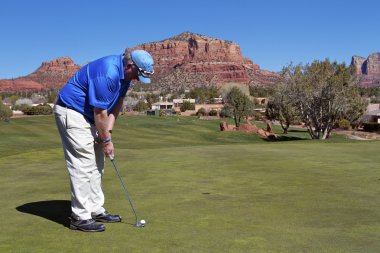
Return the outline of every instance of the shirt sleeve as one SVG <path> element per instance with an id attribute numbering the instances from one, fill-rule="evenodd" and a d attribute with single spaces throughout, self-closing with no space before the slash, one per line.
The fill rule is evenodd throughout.
<path id="1" fill-rule="evenodd" d="M 89 82 L 88 93 L 89 91 L 89 104 L 97 108 L 106 109 L 107 109 L 110 104 L 116 98 L 114 97 L 118 95 L 118 86 L 119 84 L 112 79 L 108 77 L 95 77 L 97 78 L 90 79 Z"/>

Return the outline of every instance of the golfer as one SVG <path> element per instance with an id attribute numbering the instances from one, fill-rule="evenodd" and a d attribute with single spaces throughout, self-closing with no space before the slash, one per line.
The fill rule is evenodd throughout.
<path id="1" fill-rule="evenodd" d="M 153 73 L 153 60 L 150 54 L 143 50 L 135 50 L 122 55 L 107 56 L 92 62 L 81 68 L 65 85 L 60 91 L 54 108 L 54 112 L 57 126 L 62 142 L 67 167 L 70 175 L 71 191 L 71 206 L 72 210 L 70 228 L 88 232 L 97 232 L 105 230 L 105 225 L 97 222 L 121 222 L 121 216 L 108 213 L 103 206 L 105 200 L 101 183 L 104 168 L 105 156 L 114 156 L 114 146 L 112 140 L 112 130 L 122 106 L 124 97 L 133 80 L 138 80 L 144 83 L 150 83 L 150 77 Z"/>

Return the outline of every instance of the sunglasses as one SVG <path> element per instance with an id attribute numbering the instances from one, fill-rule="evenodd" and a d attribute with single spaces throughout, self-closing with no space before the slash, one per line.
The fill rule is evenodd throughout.
<path id="1" fill-rule="evenodd" d="M 152 71 L 146 71 L 139 67 L 134 63 L 134 64 L 137 68 L 138 70 L 138 74 L 144 77 L 149 78 L 153 73 L 154 75 L 154 70 Z"/>

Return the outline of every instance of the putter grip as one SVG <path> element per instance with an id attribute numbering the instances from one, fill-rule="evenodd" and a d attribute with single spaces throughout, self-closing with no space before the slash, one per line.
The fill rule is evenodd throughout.
<path id="1" fill-rule="evenodd" d="M 112 154 L 110 155 L 109 156 L 110 160 L 113 161 L 114 159 L 114 155 Z"/>

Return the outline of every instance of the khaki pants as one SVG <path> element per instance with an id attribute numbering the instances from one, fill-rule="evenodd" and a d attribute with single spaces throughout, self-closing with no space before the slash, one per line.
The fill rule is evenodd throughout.
<path id="1" fill-rule="evenodd" d="M 94 143 L 97 135 L 95 126 L 86 120 L 83 115 L 73 110 L 55 104 L 54 110 L 57 127 L 61 137 L 66 162 L 70 177 L 71 187 L 71 198 L 72 216 L 77 219 L 82 220 L 92 219 L 92 215 L 96 215 L 106 211 L 103 207 L 104 203 L 104 195 L 102 190 L 101 181 L 104 170 L 104 163 L 105 159 L 101 144 Z"/>

